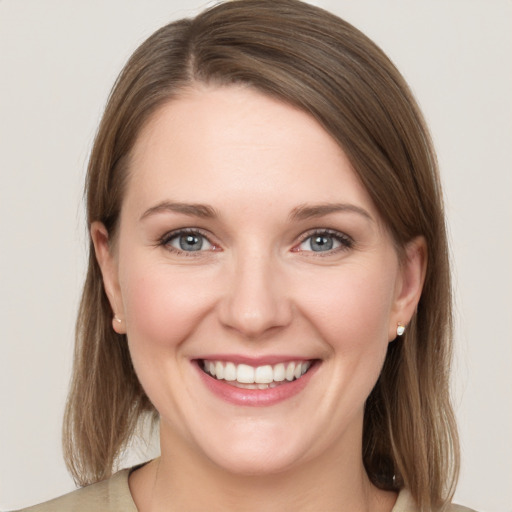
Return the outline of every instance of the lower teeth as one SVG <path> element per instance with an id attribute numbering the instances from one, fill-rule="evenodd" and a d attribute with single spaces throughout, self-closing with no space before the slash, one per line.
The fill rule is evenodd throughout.
<path id="1" fill-rule="evenodd" d="M 235 387 L 241 388 L 244 389 L 259 389 L 261 390 L 274 388 L 282 384 L 284 384 L 289 381 L 279 382 L 272 382 L 268 384 L 256 384 L 258 383 L 250 384 L 240 383 L 237 381 L 225 381 L 226 383 Z"/>

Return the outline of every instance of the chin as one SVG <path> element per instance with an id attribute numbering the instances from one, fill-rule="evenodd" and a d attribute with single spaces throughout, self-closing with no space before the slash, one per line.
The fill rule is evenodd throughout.
<path id="1" fill-rule="evenodd" d="M 257 436 L 250 436 L 244 435 L 239 437 L 227 435 L 230 440 L 228 444 L 220 443 L 203 448 L 205 455 L 218 467 L 229 473 L 244 476 L 262 476 L 282 473 L 299 465 L 307 459 L 308 447 L 312 443 L 290 438 L 288 431 L 283 435 L 273 435 L 267 431 Z"/>
<path id="2" fill-rule="evenodd" d="M 210 458 L 217 466 L 226 472 L 241 476 L 250 476 L 259 477 L 283 473 L 299 464 L 297 457 L 274 453 L 263 453 L 251 450 L 246 450 L 241 454 L 233 454 L 232 456 L 225 454 L 221 457 Z"/>

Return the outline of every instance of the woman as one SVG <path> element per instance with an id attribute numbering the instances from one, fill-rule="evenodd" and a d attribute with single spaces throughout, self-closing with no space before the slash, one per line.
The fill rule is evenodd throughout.
<path id="1" fill-rule="evenodd" d="M 74 376 L 65 419 L 64 437 L 68 466 L 80 485 L 95 484 L 33 510 L 224 510 L 459 510 L 450 504 L 458 469 L 457 435 L 447 387 L 451 345 L 450 282 L 441 194 L 434 155 L 422 117 L 402 77 L 381 51 L 356 29 L 327 12 L 294 0 L 243 0 L 221 4 L 192 19 L 173 23 L 156 32 L 133 54 L 114 87 L 92 150 L 87 181 L 87 204 L 91 238 L 89 265 L 78 322 Z M 114 464 L 139 423 L 147 415 L 160 419 L 161 458 L 111 477 Z"/>

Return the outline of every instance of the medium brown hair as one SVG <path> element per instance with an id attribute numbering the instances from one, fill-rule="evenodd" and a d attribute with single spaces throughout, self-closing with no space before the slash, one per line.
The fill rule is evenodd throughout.
<path id="1" fill-rule="evenodd" d="M 365 406 L 362 458 L 370 479 L 378 488 L 393 490 L 409 487 L 421 510 L 441 509 L 451 498 L 458 475 L 458 440 L 449 394 L 449 374 L 452 334 L 450 273 L 442 199 L 435 154 L 421 113 L 405 81 L 384 53 L 360 31 L 327 11 L 295 0 L 236 0 L 216 6 L 191 19 L 174 22 L 157 31 L 137 49 L 124 68 L 111 93 L 91 152 L 86 185 L 88 223 L 103 221 L 111 238 L 115 237 L 126 182 L 130 152 L 142 127 L 159 107 L 196 82 L 215 85 L 244 84 L 297 107 L 314 117 L 344 150 L 391 233 L 399 253 L 415 237 L 424 236 L 428 249 L 428 264 L 423 292 L 416 312 L 404 336 L 390 343 L 382 373 Z M 124 334 L 119 336 L 111 329 L 112 312 L 103 287 L 101 274 L 91 243 L 88 269 L 77 324 L 74 370 L 64 423 L 64 442 L 66 462 L 76 481 L 83 485 L 109 477 L 122 449 L 126 446 L 144 413 L 157 414 L 135 375 Z"/>

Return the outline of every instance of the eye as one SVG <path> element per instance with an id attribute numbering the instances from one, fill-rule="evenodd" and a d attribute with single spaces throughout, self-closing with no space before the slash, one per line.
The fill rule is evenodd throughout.
<path id="1" fill-rule="evenodd" d="M 215 249 L 215 247 L 204 235 L 197 231 L 191 230 L 182 230 L 177 232 L 173 232 L 165 235 L 161 241 L 161 245 L 165 246 L 169 249 L 176 252 L 187 252 L 210 251 Z"/>
<path id="2" fill-rule="evenodd" d="M 352 239 L 346 235 L 339 232 L 328 230 L 324 230 L 315 232 L 306 236 L 302 241 L 294 250 L 299 251 L 315 252 L 319 253 L 334 252 L 352 247 L 353 243 Z"/>

